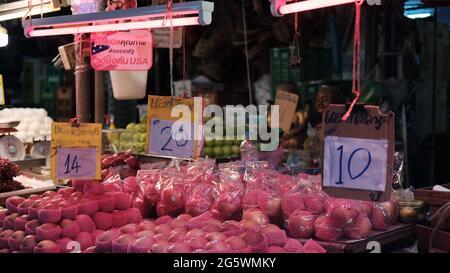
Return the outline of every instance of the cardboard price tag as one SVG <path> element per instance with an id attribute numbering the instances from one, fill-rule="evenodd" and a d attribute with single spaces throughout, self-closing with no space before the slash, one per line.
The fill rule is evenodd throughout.
<path id="1" fill-rule="evenodd" d="M 382 114 L 377 106 L 358 106 L 352 113 L 348 120 L 344 122 L 341 119 L 346 110 L 345 105 L 330 105 L 323 117 L 324 149 L 323 172 L 323 190 L 334 197 L 356 199 L 371 201 L 386 201 L 390 199 L 392 188 L 392 176 L 394 149 L 394 140 L 395 121 L 393 112 Z"/>
<path id="2" fill-rule="evenodd" d="M 87 123 L 81 123 L 77 128 L 71 123 L 52 122 L 51 159 L 50 157 L 51 177 L 54 179 L 101 179 L 101 153 L 102 137 L 101 124 Z"/>
<path id="3" fill-rule="evenodd" d="M 275 103 L 273 104 L 278 105 L 279 105 L 280 112 L 279 117 L 280 128 L 282 128 L 284 132 L 285 131 L 289 131 L 291 127 L 293 119 L 294 119 L 299 98 L 299 96 L 298 95 L 283 91 L 278 91 L 276 95 Z"/>
<path id="4" fill-rule="evenodd" d="M 203 105 L 202 98 L 198 97 L 194 98 L 167 97 L 163 96 L 148 96 L 147 129 L 147 139 L 146 146 L 147 153 L 157 156 L 191 158 L 197 159 L 200 149 L 202 134 L 202 121 Z M 176 106 L 179 106 L 188 112 L 181 114 L 175 111 L 172 116 L 172 111 Z M 183 122 L 181 127 L 174 126 L 177 121 L 180 121 L 181 117 Z M 183 128 L 184 124 L 189 128 Z M 179 130 L 175 132 L 172 130 Z"/>

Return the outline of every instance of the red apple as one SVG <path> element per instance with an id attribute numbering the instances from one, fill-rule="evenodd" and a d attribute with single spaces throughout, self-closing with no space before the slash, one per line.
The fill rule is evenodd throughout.
<path id="1" fill-rule="evenodd" d="M 61 252 L 60 248 L 57 244 L 52 241 L 48 240 L 46 240 L 39 242 L 34 248 L 34 253 L 59 253 Z"/>
<path id="2" fill-rule="evenodd" d="M 38 242 L 35 235 L 26 235 L 28 236 L 24 237 L 21 243 L 20 247 L 20 251 L 23 253 L 32 253 L 34 252 L 34 248 L 37 244 Z"/>

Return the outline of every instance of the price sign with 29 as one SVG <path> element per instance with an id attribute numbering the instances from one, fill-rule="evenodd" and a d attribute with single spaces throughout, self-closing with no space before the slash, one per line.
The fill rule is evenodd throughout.
<path id="1" fill-rule="evenodd" d="M 57 148 L 57 162 L 56 170 L 58 179 L 81 178 L 96 178 L 97 162 L 97 148 Z"/>
<path id="2" fill-rule="evenodd" d="M 375 191 L 384 191 L 386 184 L 386 175 L 387 153 L 388 142 L 387 139 L 365 139 L 331 136 L 325 137 L 324 156 L 324 186 Z"/>

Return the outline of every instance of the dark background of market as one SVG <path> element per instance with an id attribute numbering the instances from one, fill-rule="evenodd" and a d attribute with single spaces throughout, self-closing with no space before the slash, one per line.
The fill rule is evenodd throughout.
<path id="1" fill-rule="evenodd" d="M 450 74 L 446 66 L 450 61 L 450 0 L 421 0 L 428 7 L 433 7 L 438 14 L 425 19 L 411 20 L 404 16 L 404 0 L 383 1 L 380 6 L 364 6 L 362 12 L 362 53 L 363 77 L 366 85 L 376 89 L 376 96 L 368 100 L 396 113 L 396 149 L 403 152 L 405 144 L 402 130 L 407 131 L 408 171 L 407 178 L 410 184 L 417 188 L 434 184 L 441 184 L 450 182 L 450 129 L 448 125 L 450 121 Z M 251 79 L 253 84 L 266 74 L 271 75 L 273 93 L 277 83 L 288 81 L 296 84 L 302 102 L 315 99 L 315 93 L 323 82 L 331 83 L 341 89 L 350 100 L 354 20 L 354 6 L 335 7 L 300 14 L 299 21 L 302 63 L 299 70 L 291 71 L 279 70 L 281 66 L 287 66 L 288 59 L 277 63 L 272 60 L 276 51 L 290 54 L 287 47 L 292 44 L 294 16 L 290 15 L 278 19 L 270 14 L 269 0 L 245 0 Z M 186 28 L 186 41 L 185 45 L 187 77 L 192 79 L 202 75 L 212 81 L 208 88 L 216 92 L 218 105 L 248 104 L 248 96 L 244 47 L 241 0 L 209 0 L 216 4 L 211 26 Z M 68 107 L 72 115 L 56 116 L 58 104 L 57 93 L 68 89 L 68 95 L 74 97 L 74 74 L 54 67 L 51 61 L 58 54 L 57 47 L 74 41 L 72 36 L 47 37 L 40 39 L 28 39 L 24 37 L 20 19 L 0 22 L 9 31 L 9 46 L 0 49 L 0 74 L 3 74 L 8 106 L 44 107 L 54 119 L 65 121 L 75 113 L 75 99 Z M 147 94 L 170 95 L 168 49 L 154 49 L 154 66 L 149 72 Z M 116 126 L 121 127 L 139 118 L 134 106 L 147 101 L 118 101 L 113 98 L 110 83 L 107 88 L 107 112 L 113 113 L 117 117 Z M 175 80 L 182 79 L 182 49 L 175 49 Z M 58 12 L 48 16 L 70 14 L 70 7 Z M 152 1 L 138 1 L 138 6 L 150 5 Z M 433 106 L 436 111 L 433 119 Z"/>

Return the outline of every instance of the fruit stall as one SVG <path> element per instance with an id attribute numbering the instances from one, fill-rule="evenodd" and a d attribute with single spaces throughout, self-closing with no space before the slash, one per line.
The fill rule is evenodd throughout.
<path id="1" fill-rule="evenodd" d="M 34 97 L 22 106 L 16 101 L 0 109 L 0 253 L 187 253 L 256 254 L 440 252 L 449 252 L 450 224 L 449 217 L 450 185 L 412 188 L 409 156 L 406 96 L 394 99 L 385 93 L 395 88 L 383 81 L 383 92 L 362 81 L 373 74 L 394 73 L 387 68 L 371 71 L 368 65 L 381 66 L 372 56 L 396 55 L 394 48 L 362 56 L 361 44 L 379 43 L 371 33 L 361 34 L 364 28 L 370 29 L 376 20 L 366 1 L 354 0 L 326 1 L 314 0 L 226 1 L 240 3 L 232 9 L 217 1 L 138 1 L 74 1 L 47 1 L 44 5 L 61 14 L 30 19 L 45 0 L 38 4 L 30 0 L 21 10 L 26 12 L 21 21 L 21 39 L 35 41 L 50 41 L 46 47 L 59 51 L 50 68 L 25 66 L 23 100 L 32 93 Z M 326 37 L 316 37 L 305 25 L 305 42 L 298 24 L 318 25 L 317 17 L 331 26 Z M 243 25 L 240 32 L 223 26 L 237 10 Z M 338 89 L 326 80 L 334 77 L 348 92 L 341 97 Z M 314 44 L 323 39 L 330 48 L 303 48 L 303 43 Z M 215 81 L 232 78 L 238 74 L 238 81 L 219 88 Z M 13 7 L 0 4 L 0 20 Z M 5 96 L 0 73 L 0 104 L 5 105 Z M 317 9 L 324 13 L 299 19 L 299 13 L 313 14 Z M 38 94 L 44 90 L 56 96 L 46 100 Z M 339 17 L 346 29 L 339 31 L 334 20 Z M 46 77 L 27 79 L 42 69 Z M 341 37 L 346 44 L 346 52 L 339 53 Z M 264 27 L 249 30 L 247 24 L 258 24 Z M 64 75 L 57 78 L 54 66 Z M 266 73 L 257 79 L 252 74 Z M 325 13 L 328 9 L 340 16 Z M 281 44 L 289 47 L 273 48 Z"/>

